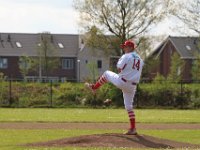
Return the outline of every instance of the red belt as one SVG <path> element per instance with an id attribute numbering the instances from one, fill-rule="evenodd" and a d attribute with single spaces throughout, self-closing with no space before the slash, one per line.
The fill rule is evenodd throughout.
<path id="1" fill-rule="evenodd" d="M 133 85 L 137 85 L 138 84 L 134 82 L 130 83 Z M 127 82 L 127 80 L 123 78 L 122 79 L 121 77 L 122 81 Z"/>

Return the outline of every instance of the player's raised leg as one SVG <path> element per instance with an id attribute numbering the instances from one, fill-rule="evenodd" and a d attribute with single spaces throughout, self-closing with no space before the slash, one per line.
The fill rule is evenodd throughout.
<path id="1" fill-rule="evenodd" d="M 99 78 L 95 84 L 93 84 L 92 88 L 95 89 L 97 89 L 104 84 L 107 83 L 107 80 L 104 74 L 100 77 Z"/>
<path id="2" fill-rule="evenodd" d="M 99 88 L 104 84 L 108 82 L 110 82 L 117 86 L 118 84 L 119 77 L 116 73 L 109 71 L 105 71 L 102 76 L 100 76 L 98 80 L 94 84 L 88 83 L 86 81 L 85 86 L 91 90 L 93 92 Z"/>
<path id="3" fill-rule="evenodd" d="M 91 84 L 86 82 L 85 85 L 87 87 L 93 92 L 95 92 L 96 88 L 97 89 L 104 84 L 107 83 L 107 80 L 104 74 L 100 77 L 99 78 L 96 82 L 95 84 Z"/>

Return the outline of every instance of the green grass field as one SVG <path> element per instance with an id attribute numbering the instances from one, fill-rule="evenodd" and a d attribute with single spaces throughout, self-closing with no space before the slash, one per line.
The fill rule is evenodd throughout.
<path id="1" fill-rule="evenodd" d="M 70 108 L 62 109 L 10 109 L 0 108 L 0 122 L 36 122 L 128 122 L 126 111 L 123 109 L 68 109 Z M 20 149 L 29 150 L 36 150 L 40 149 L 47 150 L 46 148 L 32 148 L 17 146 L 22 144 L 36 142 L 41 141 L 45 141 L 67 137 L 72 137 L 82 135 L 98 134 L 107 133 L 122 133 L 125 131 L 119 130 L 75 130 L 53 129 L 38 130 L 34 129 L 32 130 L 6 129 L 0 129 L 0 150 L 22 150 Z M 147 109 L 143 110 L 141 109 L 136 110 L 137 121 L 147 123 L 200 123 L 200 110 L 169 110 Z M 153 136 L 182 142 L 186 142 L 194 144 L 200 144 L 200 130 L 195 129 L 191 130 L 173 130 L 139 130 L 139 133 Z M 49 148 L 48 149 L 54 150 L 76 149 L 74 148 L 68 148 Z M 93 150 L 102 149 L 107 149 L 109 148 L 83 148 L 85 149 Z M 120 148 L 115 148 L 116 150 L 120 150 Z M 76 148 L 77 149 L 84 149 L 82 148 Z"/>
<path id="2" fill-rule="evenodd" d="M 36 108 L 30 109 L 24 108 L 26 109 L 9 109 L 1 108 L 0 111 L 0 122 L 127 122 L 128 118 L 127 117 L 126 111 L 123 109 L 84 109 L 79 108 L 73 109 L 75 108 L 55 109 L 40 109 Z M 152 109 L 138 109 L 134 111 L 136 112 L 137 122 L 148 123 L 200 123 L 200 119 L 199 114 L 200 114 L 200 110 L 174 110 Z"/>

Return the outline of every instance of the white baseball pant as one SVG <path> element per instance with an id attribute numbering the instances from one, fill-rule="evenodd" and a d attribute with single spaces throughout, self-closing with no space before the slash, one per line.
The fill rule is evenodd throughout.
<path id="1" fill-rule="evenodd" d="M 111 71 L 105 71 L 103 74 L 103 75 L 106 79 L 109 83 L 110 82 L 120 89 L 121 89 L 123 93 L 124 105 L 126 110 L 128 111 L 132 111 L 133 107 L 133 100 L 135 95 L 136 89 L 136 85 L 134 85 L 130 82 L 124 82 L 119 75 Z"/>

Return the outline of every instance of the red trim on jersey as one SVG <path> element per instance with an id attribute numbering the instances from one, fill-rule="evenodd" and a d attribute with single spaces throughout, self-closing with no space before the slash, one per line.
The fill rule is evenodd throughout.
<path id="1" fill-rule="evenodd" d="M 125 64 L 122 69 L 123 71 L 127 65 L 128 64 Z"/>

